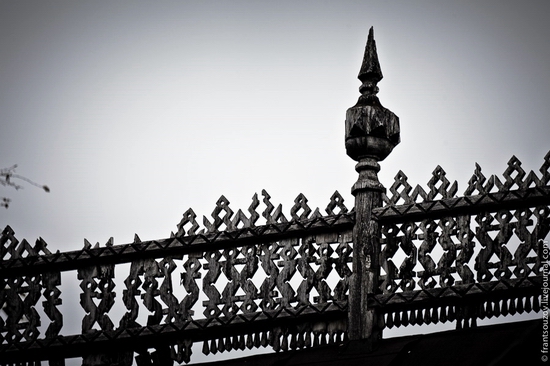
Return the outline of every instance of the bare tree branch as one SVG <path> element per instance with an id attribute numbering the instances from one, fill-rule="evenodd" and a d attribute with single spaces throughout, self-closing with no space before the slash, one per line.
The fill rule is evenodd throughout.
<path id="1" fill-rule="evenodd" d="M 0 168 L 0 185 L 7 187 L 11 187 L 17 190 L 21 189 L 24 187 L 16 183 L 12 179 L 20 180 L 28 183 L 34 186 L 41 188 L 46 192 L 50 192 L 49 187 L 45 185 L 41 185 L 25 177 L 15 173 L 16 167 L 17 169 L 17 164 L 16 164 L 8 168 Z M 11 201 L 11 199 L 6 197 L 0 197 L 0 207 L 8 208 Z"/>

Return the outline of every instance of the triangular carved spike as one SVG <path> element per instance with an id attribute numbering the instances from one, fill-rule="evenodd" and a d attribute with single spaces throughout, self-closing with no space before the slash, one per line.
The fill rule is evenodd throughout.
<path id="1" fill-rule="evenodd" d="M 227 336 L 225 340 L 225 348 L 228 352 L 232 350 L 233 349 L 233 345 L 232 340 L 230 336 Z"/>
<path id="2" fill-rule="evenodd" d="M 214 230 L 209 230 L 210 232 L 214 231 L 218 231 L 223 222 L 225 224 L 226 228 L 230 228 L 231 223 L 231 219 L 233 215 L 233 212 L 229 206 L 230 203 L 223 194 L 216 203 L 216 206 L 211 215 L 214 221 L 213 226 Z M 222 211 L 226 214 L 222 217 L 219 216 Z"/>
<path id="3" fill-rule="evenodd" d="M 272 223 L 287 223 L 288 221 L 282 212 L 282 206 L 283 205 L 279 204 L 272 217 Z"/>
<path id="4" fill-rule="evenodd" d="M 423 320 L 424 320 L 424 324 L 429 324 L 431 323 L 430 310 L 431 309 L 424 309 Z"/>
<path id="5" fill-rule="evenodd" d="M 213 338 L 210 343 L 210 351 L 212 354 L 216 354 L 218 352 L 218 348 L 216 342 L 215 338 L 214 340 Z"/>
<path id="6" fill-rule="evenodd" d="M 306 347 L 308 348 L 312 346 L 312 342 L 311 331 L 306 331 L 304 337 L 304 347 Z"/>
<path id="7" fill-rule="evenodd" d="M 265 331 L 261 333 L 260 341 L 260 345 L 264 348 L 269 344 L 268 335 L 266 331 Z"/>
<path id="8" fill-rule="evenodd" d="M 13 253 L 19 241 L 14 235 L 15 233 L 10 226 L 6 226 L 0 238 L 0 244 L 1 242 L 0 251 L 0 259 L 3 259 L 7 253 Z"/>
<path id="9" fill-rule="evenodd" d="M 448 309 L 448 317 L 449 321 L 453 322 L 456 318 L 456 311 L 455 307 L 451 305 Z"/>
<path id="10" fill-rule="evenodd" d="M 522 314 L 524 311 L 524 309 L 523 298 L 521 297 L 517 299 L 517 305 L 516 310 L 518 314 Z"/>
<path id="11" fill-rule="evenodd" d="M 542 309 L 541 308 L 539 300 L 539 296 L 535 295 L 537 296 L 533 296 L 533 305 L 532 307 L 533 311 L 538 312 Z"/>
<path id="12" fill-rule="evenodd" d="M 322 216 L 322 215 L 319 210 L 319 208 L 316 208 L 310 218 L 313 219 L 317 218 L 321 218 Z"/>
<path id="13" fill-rule="evenodd" d="M 193 343 L 191 340 L 187 339 L 185 340 L 184 341 L 184 355 L 183 360 L 186 364 L 190 362 L 190 360 L 192 353 L 192 347 Z"/>
<path id="14" fill-rule="evenodd" d="M 14 235 L 14 231 L 7 225 L 0 238 L 0 259 L 4 259 L 7 253 L 11 255 L 9 256 L 13 256 L 14 251 L 16 247 L 19 242 Z"/>
<path id="15" fill-rule="evenodd" d="M 445 198 L 451 198 L 455 197 L 458 190 L 458 185 L 457 181 L 454 181 L 451 187 L 448 191 L 447 193 L 447 197 Z"/>
<path id="16" fill-rule="evenodd" d="M 207 216 L 203 216 L 203 224 L 206 230 L 206 232 L 215 232 L 216 230 L 213 224 L 211 224 L 209 220 L 205 217 Z"/>
<path id="17" fill-rule="evenodd" d="M 495 186 L 495 181 L 496 177 L 493 175 L 491 175 L 487 181 L 487 182 L 484 187 L 484 191 L 487 193 L 491 193 L 491 192 Z"/>
<path id="18" fill-rule="evenodd" d="M 15 234 L 13 229 L 8 225 L 6 225 L 6 226 L 2 232 L 2 235 L 5 236 L 13 236 Z"/>
<path id="19" fill-rule="evenodd" d="M 141 239 L 139 237 L 137 233 L 134 236 L 133 244 L 134 242 L 134 244 L 141 243 Z"/>
<path id="20" fill-rule="evenodd" d="M 199 225 L 196 221 L 196 215 L 194 211 L 190 208 L 183 214 L 183 218 L 177 226 L 178 229 L 177 236 L 196 235 L 197 230 L 199 229 Z M 192 224 L 191 225 L 190 229 L 186 232 L 184 226 L 188 224 Z"/>
<path id="21" fill-rule="evenodd" d="M 409 321 L 411 325 L 417 325 L 417 321 L 416 312 L 413 308 L 413 310 L 411 310 Z"/>
<path id="22" fill-rule="evenodd" d="M 325 212 L 329 215 L 335 215 L 334 209 L 338 207 L 339 211 L 338 214 L 348 213 L 348 210 L 344 203 L 344 199 L 338 191 L 336 190 L 333 194 L 330 199 L 330 201 L 325 210 Z"/>
<path id="23" fill-rule="evenodd" d="M 262 190 L 262 195 L 264 196 L 263 201 L 263 203 L 267 206 L 262 214 L 262 215 L 266 220 L 266 224 L 270 224 L 274 223 L 273 220 L 271 212 L 273 211 L 274 207 L 272 203 L 270 201 L 271 196 L 264 190 Z"/>
<path id="24" fill-rule="evenodd" d="M 432 174 L 432 177 L 428 183 L 428 187 L 430 188 L 430 192 L 428 194 L 428 200 L 433 201 L 439 194 L 444 199 L 449 198 L 453 198 L 457 192 L 458 186 L 456 180 L 449 189 L 450 183 L 446 177 L 446 173 L 441 166 L 438 165 Z"/>
<path id="25" fill-rule="evenodd" d="M 431 316 L 431 320 L 432 324 L 437 324 L 439 322 L 439 318 L 437 308 L 433 308 L 432 311 Z"/>
<path id="26" fill-rule="evenodd" d="M 511 315 L 515 315 L 516 313 L 516 299 L 510 299 L 510 304 L 508 310 L 509 314 Z"/>
<path id="27" fill-rule="evenodd" d="M 408 314 L 406 310 L 404 310 L 402 314 L 401 322 L 403 326 L 408 326 L 409 324 L 409 319 Z"/>
<path id="28" fill-rule="evenodd" d="M 486 178 L 481 171 L 482 170 L 479 164 L 476 161 L 475 165 L 475 169 L 472 176 L 468 182 L 468 186 L 464 194 L 466 196 L 470 196 L 477 191 L 477 194 L 482 194 L 489 193 L 485 191 L 484 185 Z"/>
<path id="29" fill-rule="evenodd" d="M 443 323 L 447 322 L 447 308 L 446 306 L 442 306 L 440 309 L 440 314 L 439 319 L 441 323 Z"/>
<path id="30" fill-rule="evenodd" d="M 509 191 L 515 184 L 519 190 L 523 188 L 523 179 L 526 174 L 521 166 L 521 162 L 516 156 L 512 156 L 508 163 L 508 167 L 503 174 L 505 181 L 502 187 L 499 187 L 501 191 Z"/>
<path id="31" fill-rule="evenodd" d="M 383 77 L 380 66 L 377 53 L 376 44 L 374 38 L 374 34 L 373 27 L 370 27 L 367 42 L 365 49 L 362 65 L 358 77 L 362 82 L 369 80 L 377 84 Z"/>
<path id="32" fill-rule="evenodd" d="M 524 306 L 525 312 L 530 313 L 533 309 L 533 305 L 532 307 L 531 301 L 532 297 L 529 296 L 525 298 L 525 308 Z"/>
<path id="33" fill-rule="evenodd" d="M 28 253 L 26 254 L 30 254 L 35 251 L 33 250 L 32 249 L 26 239 L 23 239 L 15 249 L 12 255 L 12 259 L 15 259 L 25 257 L 24 254 L 25 250 Z"/>
<path id="34" fill-rule="evenodd" d="M 278 333 L 274 335 L 274 337 L 273 341 L 271 345 L 274 351 L 276 352 L 280 351 L 281 348 L 280 343 L 280 333 L 279 335 Z"/>
<path id="35" fill-rule="evenodd" d="M 393 206 L 399 203 L 400 199 L 402 199 L 404 204 L 410 204 L 414 203 L 414 202 L 410 195 L 412 188 L 408 182 L 407 183 L 408 178 L 403 171 L 399 170 L 394 178 L 394 182 L 390 188 L 390 191 L 392 194 L 390 201 Z"/>
<path id="36" fill-rule="evenodd" d="M 494 315 L 493 309 L 493 305 L 491 301 L 487 301 L 486 305 L 485 303 L 486 311 L 486 315 L 489 319 L 493 317 Z"/>
<path id="37" fill-rule="evenodd" d="M 532 188 L 539 186 L 541 186 L 540 181 L 536 174 L 532 171 L 530 171 L 525 180 L 523 188 L 525 189 Z"/>
<path id="38" fill-rule="evenodd" d="M 382 200 L 385 205 L 391 205 L 392 203 L 391 201 L 386 194 L 387 193 L 382 192 Z"/>
<path id="39" fill-rule="evenodd" d="M 499 317 L 501 316 L 500 305 L 500 301 L 495 301 L 493 304 L 493 313 L 495 317 Z"/>
<path id="40" fill-rule="evenodd" d="M 240 335 L 238 341 L 238 349 L 243 350 L 247 349 L 246 348 L 245 335 Z"/>
<path id="41" fill-rule="evenodd" d="M 293 342 L 291 342 L 291 349 L 293 345 L 294 342 L 295 348 L 292 349 L 300 349 L 304 348 L 304 336 L 303 331 L 299 331 L 299 333 L 295 334 L 293 334 Z"/>
<path id="42" fill-rule="evenodd" d="M 108 241 L 106 243 L 106 247 L 112 247 L 114 244 L 114 238 L 112 237 L 110 237 Z"/>
<path id="43" fill-rule="evenodd" d="M 259 202 L 257 193 L 255 193 L 252 198 L 252 202 L 248 209 L 248 211 L 250 214 L 250 226 L 253 227 L 259 218 L 260 215 L 258 214 L 256 210 L 259 205 Z"/>
<path id="44" fill-rule="evenodd" d="M 544 162 L 540 169 L 539 170 L 541 173 L 540 186 L 547 186 L 550 181 L 550 151 L 549 151 L 544 158 Z"/>
<path id="45" fill-rule="evenodd" d="M 40 253 L 44 253 L 45 255 L 49 255 L 53 254 L 47 249 L 47 244 L 44 240 L 44 239 L 40 237 L 36 241 L 35 247 L 37 252 Z"/>
<path id="46" fill-rule="evenodd" d="M 84 239 L 84 250 L 90 249 L 92 246 L 90 242 L 86 239 Z"/>
<path id="47" fill-rule="evenodd" d="M 502 300 L 501 313 L 504 317 L 505 316 L 509 314 L 508 305 L 508 299 L 503 299 L 505 300 Z"/>
<path id="48" fill-rule="evenodd" d="M 243 212 L 239 209 L 237 213 L 232 220 L 230 225 L 230 229 L 233 230 L 239 229 L 239 226 L 241 223 L 243 228 L 247 228 L 251 227 L 251 223 L 250 221 Z"/>
<path id="49" fill-rule="evenodd" d="M 479 306 L 478 313 L 478 317 L 481 319 L 486 319 L 484 318 L 488 316 L 486 309 L 487 307 L 487 304 L 485 303 L 481 303 Z"/>
<path id="50" fill-rule="evenodd" d="M 303 220 L 307 219 L 311 212 L 311 208 L 307 205 L 308 200 L 307 199 L 301 192 L 296 198 L 294 201 L 295 203 L 291 209 L 291 215 L 292 219 L 297 221 L 299 220 Z M 297 213 L 301 211 L 303 212 L 299 215 Z"/>
<path id="51" fill-rule="evenodd" d="M 261 340 L 260 342 L 261 334 L 259 333 L 254 333 L 254 341 L 253 343 L 254 347 L 252 348 L 258 348 L 262 347 Z"/>
<path id="52" fill-rule="evenodd" d="M 210 351 L 208 344 L 208 342 L 206 339 L 203 343 L 202 352 L 205 355 L 209 355 Z"/>
<path id="53" fill-rule="evenodd" d="M 414 189 L 411 195 L 411 203 L 421 203 L 427 200 L 428 199 L 428 195 L 423 188 L 419 185 L 417 185 Z M 418 197 L 423 198 L 419 201 L 418 202 Z"/>
<path id="54" fill-rule="evenodd" d="M 499 191 L 506 191 L 507 189 L 503 183 L 502 183 L 498 177 L 493 175 L 492 177 L 493 179 L 494 184 L 498 192 Z"/>
<path id="55" fill-rule="evenodd" d="M 387 313 L 386 318 L 387 316 L 386 325 L 388 329 L 391 329 L 394 325 L 393 318 L 393 314 L 395 313 Z"/>
<path id="56" fill-rule="evenodd" d="M 252 334 L 247 334 L 246 337 L 246 348 L 250 349 L 254 348 L 254 345 L 253 338 Z"/>

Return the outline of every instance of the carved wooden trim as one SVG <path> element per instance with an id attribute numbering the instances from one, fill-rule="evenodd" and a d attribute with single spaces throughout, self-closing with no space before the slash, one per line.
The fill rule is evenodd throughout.
<path id="1" fill-rule="evenodd" d="M 506 280 L 451 286 L 453 287 L 425 289 L 407 292 L 375 295 L 369 297 L 368 303 L 370 307 L 379 308 L 384 314 L 385 324 L 388 328 L 412 325 L 434 324 L 457 321 L 457 328 L 476 326 L 477 319 L 481 319 L 541 311 L 541 294 L 542 276 L 537 276 L 524 279 Z"/>
<path id="2" fill-rule="evenodd" d="M 207 354 L 246 348 L 250 349 L 270 346 L 275 351 L 306 348 L 346 341 L 346 311 L 335 305 L 328 304 L 322 307 L 313 305 L 303 309 L 297 313 L 285 311 L 264 312 L 252 318 L 240 316 L 225 324 L 222 318 L 223 327 L 206 319 L 147 326 L 130 329 L 99 330 L 88 334 L 65 336 L 59 336 L 46 342 L 38 340 L 19 343 L 17 348 L 1 345 L 2 362 L 13 362 L 20 360 L 23 352 L 26 359 L 46 360 L 53 357 L 71 357 L 76 355 L 101 354 L 104 349 L 117 349 L 121 353 L 134 352 L 142 354 L 135 359 L 151 357 L 149 353 L 143 354 L 141 350 L 164 346 L 172 350 L 170 357 L 178 362 L 190 362 L 192 343 L 203 344 L 202 351 Z"/>
<path id="3" fill-rule="evenodd" d="M 136 235 L 133 243 L 116 246 L 111 238 L 104 247 L 85 242 L 83 250 L 51 253 L 41 238 L 32 246 L 25 240 L 19 241 L 10 227 L 3 229 L 0 239 L 0 364 L 46 360 L 52 365 L 63 365 L 65 358 L 79 356 L 86 365 L 131 365 L 134 358 L 139 366 L 190 362 L 192 345 L 201 341 L 204 354 L 271 346 L 275 351 L 296 349 L 343 341 L 349 337 L 351 264 L 356 257 L 354 239 L 370 234 L 362 266 L 372 271 L 370 287 L 361 289 L 365 307 L 378 328 L 454 321 L 460 327 L 475 326 L 478 319 L 541 310 L 540 292 L 544 243 L 550 232 L 550 153 L 540 170 L 542 175 L 524 172 L 518 159 L 512 157 L 502 178 L 485 178 L 478 165 L 464 197 L 456 197 L 457 185 L 448 181 L 442 168 L 436 168 L 426 190 L 408 185 L 406 177 L 401 171 L 390 191 L 394 196 L 383 198 L 388 205 L 370 210 L 361 207 L 361 216 L 369 219 L 357 226 L 357 210 L 348 211 L 337 191 L 326 208 L 327 217 L 309 207 L 306 196 L 299 194 L 286 217 L 280 204 L 276 208 L 267 192 L 262 191 L 264 208 L 259 210 L 260 201 L 255 194 L 247 213 L 230 208 L 229 200 L 222 196 L 201 230 L 193 210 L 186 211 L 175 235 L 170 238 L 143 242 Z M 61 273 L 69 270 L 80 280 L 80 302 L 84 312 L 81 335 L 62 334 L 64 318 L 62 312 Z M 355 190 L 381 189 L 372 176 L 377 166 L 364 160 L 360 167 L 371 169 L 363 177 L 369 182 L 355 186 Z M 114 275 L 118 268 L 127 268 L 123 285 L 115 288 Z M 118 300 L 125 312 L 117 320 L 110 312 Z M 115 346 L 117 351 L 109 354 L 104 345 Z M 144 321 L 138 320 L 143 311 L 149 317 Z M 374 202 L 375 196 L 357 202 Z M 266 224 L 257 225 L 261 215 Z M 40 303 L 45 316 L 39 317 Z"/>
<path id="4" fill-rule="evenodd" d="M 318 217 L 302 221 L 295 221 L 279 224 L 271 224 L 250 228 L 244 228 L 229 232 L 218 232 L 148 241 L 140 241 L 137 235 L 134 243 L 101 247 L 97 244 L 93 247 L 85 248 L 81 250 L 36 256 L 32 256 L 4 260 L 0 262 L 0 276 L 11 275 L 19 273 L 30 273 L 51 270 L 68 271 L 92 264 L 115 263 L 126 263 L 142 257 L 154 258 L 174 254 L 186 254 L 204 251 L 215 248 L 241 246 L 260 241 L 276 240 L 286 237 L 290 237 L 307 233 L 342 231 L 351 229 L 354 222 L 354 213 L 344 213 L 332 216 Z M 7 229 L 11 230 L 8 225 Z"/>
<path id="5" fill-rule="evenodd" d="M 476 163 L 474 172 L 468 183 L 463 199 L 471 196 L 494 197 L 501 199 L 507 195 L 488 195 L 492 193 L 507 193 L 513 191 L 522 192 L 534 188 L 548 188 L 550 180 L 550 150 L 544 158 L 544 162 L 539 170 L 540 176 L 532 171 L 526 173 L 521 166 L 521 161 L 514 156 L 508 161 L 508 166 L 502 175 L 502 179 L 495 175 L 491 175 L 488 179 L 483 175 L 481 167 Z M 414 189 L 409 185 L 407 176 L 401 171 L 394 177 L 394 182 L 390 188 L 391 195 L 383 195 L 383 199 L 387 206 L 408 205 L 431 202 L 437 199 L 451 203 L 451 199 L 456 197 L 458 186 L 456 181 L 451 184 L 442 168 L 438 166 L 432 173 L 432 177 L 427 184 L 428 188 L 428 193 L 418 184 Z M 420 207 L 427 208 L 426 204 Z"/>

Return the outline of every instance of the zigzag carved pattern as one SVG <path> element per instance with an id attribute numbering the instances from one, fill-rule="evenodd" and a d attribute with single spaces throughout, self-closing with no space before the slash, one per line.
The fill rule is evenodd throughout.
<path id="1" fill-rule="evenodd" d="M 34 247 L 32 246 L 24 239 L 20 242 L 14 235 L 12 227 L 6 226 L 0 236 L 0 260 L 20 259 L 36 257 L 42 255 L 51 255 L 51 252 L 47 248 L 46 242 L 41 238 L 37 239 Z"/>
<path id="2" fill-rule="evenodd" d="M 229 246 L 238 246 L 245 242 L 253 242 L 271 240 L 276 240 L 282 236 L 289 237 L 303 234 L 307 232 L 331 232 L 346 231 L 352 228 L 354 221 L 353 213 L 342 213 L 332 216 L 326 216 L 300 221 L 292 221 L 285 223 L 272 224 L 240 229 L 230 232 L 215 232 L 156 240 L 141 241 L 136 233 L 133 243 L 128 244 L 114 245 L 112 237 L 104 247 L 97 243 L 93 246 L 86 240 L 83 250 L 67 252 L 59 252 L 43 255 L 22 257 L 0 261 L 0 275 L 45 271 L 54 270 L 61 266 L 63 271 L 78 269 L 82 263 L 92 261 L 98 265 L 107 261 L 121 263 L 131 262 L 137 258 L 150 257 L 148 258 L 163 257 L 169 255 L 206 251 L 213 244 Z M 8 225 L 5 230 L 12 230 Z"/>
<path id="3" fill-rule="evenodd" d="M 176 234 L 172 233 L 172 237 L 177 236 L 177 237 L 225 231 L 233 231 L 245 228 L 254 228 L 260 216 L 257 210 L 260 204 L 257 193 L 252 198 L 252 202 L 248 209 L 250 216 L 247 216 L 243 211 L 239 209 L 236 214 L 230 207 L 230 202 L 223 194 L 216 203 L 216 206 L 211 215 L 213 221 L 203 216 L 204 228 L 199 230 L 200 226 L 196 220 L 197 217 L 194 211 L 190 208 L 183 214 L 183 218 L 177 226 L 178 229 Z M 294 204 L 290 210 L 290 221 L 283 213 L 282 205 L 280 204 L 275 208 L 271 201 L 271 196 L 264 190 L 262 190 L 263 202 L 265 209 L 261 212 L 261 216 L 265 218 L 265 224 L 282 224 L 294 221 L 302 221 L 314 219 L 322 217 L 318 208 L 312 210 L 307 203 L 307 199 L 301 192 L 295 199 Z M 348 211 L 343 198 L 336 190 L 331 197 L 325 211 L 330 216 L 347 213 Z"/>
<path id="4" fill-rule="evenodd" d="M 501 193 L 508 192 L 514 189 L 521 190 L 537 187 L 547 187 L 550 181 L 550 150 L 544 158 L 544 162 L 539 170 L 541 174 L 539 177 L 534 171 L 526 173 L 521 166 L 522 164 L 518 158 L 514 156 L 509 160 L 508 165 L 502 176 L 502 180 L 494 174 L 487 178 L 483 175 L 481 167 L 476 162 L 474 173 L 468 182 L 468 186 L 464 193 L 466 197 L 474 195 L 486 195 L 490 193 Z M 389 190 L 391 195 L 383 194 L 383 200 L 386 205 L 406 205 L 418 203 L 430 202 L 439 199 L 451 199 L 456 197 L 458 186 L 456 181 L 451 184 L 447 178 L 444 170 L 439 166 L 433 171 L 432 176 L 427 185 L 429 189 L 426 192 L 419 184 L 414 188 L 409 184 L 407 176 L 400 170 L 395 177 L 392 185 Z"/>
<path id="5" fill-rule="evenodd" d="M 285 237 L 261 243 L 167 255 L 165 246 L 162 258 L 138 258 L 132 261 L 122 294 L 122 301 L 127 310 L 116 328 L 110 311 L 117 298 L 114 280 L 114 263 L 89 265 L 92 258 L 101 258 L 102 251 L 111 257 L 122 247 L 127 249 L 132 246 L 115 246 L 111 239 L 104 248 L 85 241 L 85 248 L 79 254 L 92 253 L 95 257 L 85 256 L 87 265 L 77 267 L 78 277 L 81 281 L 81 304 L 86 313 L 82 321 L 82 341 L 95 342 L 103 335 L 114 340 L 127 331 L 128 335 L 143 335 L 149 332 L 163 332 L 171 327 L 179 331 L 193 327 L 208 328 L 213 326 L 239 324 L 281 317 L 317 314 L 334 311 L 345 314 L 347 307 L 348 278 L 351 274 L 352 249 L 350 228 L 343 232 L 324 232 L 307 234 L 302 226 L 302 237 Z M 42 320 L 37 313 L 27 314 L 24 309 L 33 307 L 42 297 L 46 314 L 51 321 L 46 332 L 47 344 L 55 343 L 62 325 L 62 318 L 58 307 L 61 303 L 57 287 L 60 283 L 59 275 L 44 273 L 43 277 L 33 275 L 33 296 L 25 296 L 25 305 L 17 307 L 23 310 L 15 314 L 8 313 L 8 337 L 0 339 L 0 346 L 36 347 L 36 342 L 43 342 L 35 325 L 20 322 L 21 313 L 37 324 Z M 271 337 L 268 344 L 277 350 L 323 344 L 329 339 L 341 340 L 344 330 L 335 325 L 323 331 L 322 325 L 305 323 L 298 333 L 277 328 L 265 330 Z M 190 345 L 183 340 L 170 346 L 170 357 L 179 362 L 189 362 Z M 3 287 L 22 294 L 28 291 L 19 277 L 8 276 L 9 284 Z M 207 299 L 203 304 L 204 316 L 194 313 L 201 288 Z M 0 294 L 0 306 L 6 301 L 22 298 L 2 290 Z M 229 342 L 220 338 L 214 344 L 229 351 L 236 340 Z M 150 314 L 146 325 L 138 324 L 138 314 L 144 312 Z M 180 276 L 184 297 L 171 283 Z M 140 254 L 156 254 L 145 247 Z M 279 226 L 263 227 L 265 233 Z M 310 224 L 314 226 L 323 218 L 311 220 Z M 143 245 L 136 237 L 135 248 Z M 339 216 L 328 220 L 338 220 L 346 216 Z M 297 224 L 286 223 L 287 229 Z M 256 282 L 256 274 L 263 282 Z M 22 263 L 18 258 L 11 263 Z M 61 342 L 67 345 L 67 336 Z M 151 355 L 139 354 L 145 359 Z M 219 240 L 220 234 L 215 232 L 215 237 Z M 173 238 L 177 242 L 183 238 Z M 180 273 L 175 268 L 183 268 Z"/>

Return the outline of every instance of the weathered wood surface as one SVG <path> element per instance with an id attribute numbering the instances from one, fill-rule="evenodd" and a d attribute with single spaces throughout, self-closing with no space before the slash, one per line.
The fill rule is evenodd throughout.
<path id="1" fill-rule="evenodd" d="M 3 271 L 0 280 L 0 345 L 1 360 L 50 360 L 50 364 L 62 364 L 65 357 L 82 356 L 87 364 L 128 364 L 134 356 L 142 365 L 168 358 L 175 362 L 189 362 L 192 343 L 201 341 L 206 354 L 238 349 L 269 346 L 276 350 L 294 349 L 347 339 L 354 326 L 350 301 L 358 298 L 363 325 L 374 327 L 359 330 L 376 337 L 376 328 L 454 321 L 460 327 L 475 326 L 477 319 L 540 311 L 540 291 L 543 241 L 548 239 L 550 226 L 547 170 L 550 155 L 546 155 L 541 178 L 531 172 L 514 184 L 469 192 L 481 194 L 456 197 L 453 186 L 421 199 L 369 209 L 368 202 L 400 202 L 379 192 L 356 193 L 358 210 L 339 209 L 336 215 L 333 211 L 342 199 L 335 195 L 326 211 L 330 215 L 316 217 L 304 207 L 304 195 L 298 196 L 289 221 L 220 231 L 224 219 L 210 226 L 212 232 L 197 233 L 188 211 L 183 221 L 190 233 L 164 240 L 117 245 L 110 241 L 103 247 L 92 248 L 88 243 L 81 251 L 52 254 L 41 239 L 33 246 L 24 240 L 19 242 L 8 226 L 0 237 Z M 81 305 L 85 311 L 80 335 L 63 334 L 64 317 L 60 309 L 64 295 L 59 291 L 62 271 L 73 273 L 80 281 Z M 123 288 L 113 287 L 113 279 L 121 274 L 116 267 L 129 262 Z M 366 180 L 372 180 L 377 166 L 369 162 L 359 173 Z M 112 307 L 121 301 L 125 310 L 120 318 L 112 318 Z M 353 274 L 358 267 L 363 276 L 351 290 Z M 123 353 L 104 353 L 113 344 Z M 137 319 L 144 312 L 149 315 L 144 324 Z M 443 169 L 438 169 L 437 179 L 444 179 Z M 353 226 L 359 217 L 366 224 Z M 44 316 L 40 317 L 37 310 L 41 305 Z M 217 208 L 214 213 L 229 215 Z M 401 172 L 398 184 L 405 182 Z"/>
<path id="2" fill-rule="evenodd" d="M 0 250 L 0 277 L 20 273 L 37 273 L 54 269 L 60 271 L 72 271 L 84 266 L 112 263 L 127 263 L 143 257 L 160 257 L 175 254 L 179 255 L 205 251 L 213 249 L 241 246 L 261 241 L 278 240 L 282 238 L 299 235 L 306 230 L 311 233 L 320 232 L 345 231 L 353 226 L 354 216 L 349 213 L 340 194 L 336 190 L 325 210 L 327 215 L 321 215 L 318 208 L 308 216 L 293 214 L 288 221 L 283 213 L 281 204 L 274 212 L 268 193 L 264 191 L 266 208 L 262 214 L 266 219 L 266 224 L 255 226 L 250 219 L 250 226 L 239 227 L 235 226 L 222 227 L 223 221 L 236 222 L 231 219 L 233 212 L 225 213 L 224 219 L 219 219 L 219 214 L 222 210 L 218 204 L 226 201 L 225 197 L 221 197 L 212 215 L 216 224 L 209 224 L 208 219 L 204 218 L 208 230 L 204 229 L 198 231 L 198 223 L 194 220 L 196 216 L 191 208 L 186 211 L 182 220 L 178 225 L 178 234 L 166 239 L 143 241 L 136 235 L 133 244 L 113 245 L 112 238 L 104 247 L 97 243 L 93 247 L 86 239 L 84 249 L 75 251 L 51 253 L 42 239 L 38 239 L 34 248 L 25 241 L 20 243 L 16 240 L 11 240 L 10 234 L 13 230 L 7 228 L 3 239 L 5 244 Z M 299 211 L 308 201 L 303 199 L 292 207 L 291 211 Z M 253 211 L 251 217 L 258 214 Z M 223 204 L 226 210 L 227 205 Z"/>
<path id="3" fill-rule="evenodd" d="M 548 261 L 543 254 L 550 230 L 550 152 L 545 157 L 539 174 L 522 170 L 520 161 L 513 156 L 501 178 L 494 176 L 486 178 L 477 164 L 463 197 L 457 197 L 458 185 L 450 182 L 441 166 L 435 169 L 426 190 L 419 185 L 413 189 L 403 171 L 398 173 L 387 194 L 376 176 L 381 162 L 400 141 L 399 118 L 381 105 L 376 95 L 382 75 L 371 28 L 360 75 L 360 100 L 346 113 L 346 153 L 357 162 L 358 180 L 351 189 L 356 201 L 353 211 L 348 211 L 340 194 L 335 192 L 324 212 L 310 209 L 306 196 L 299 194 L 286 217 L 281 205 L 274 206 L 268 193 L 263 190 L 261 203 L 256 193 L 247 211 L 233 211 L 224 195 L 217 202 L 210 218 L 204 217 L 202 230 L 192 209 L 187 210 L 170 238 L 143 242 L 136 236 L 133 243 L 116 246 L 111 238 L 104 247 L 85 242 L 83 250 L 51 253 L 41 238 L 33 246 L 25 240 L 19 242 L 9 226 L 0 234 L 0 365 L 39 365 L 43 359 L 51 365 L 64 365 L 66 358 L 81 357 L 84 365 L 170 365 L 190 362 L 193 344 L 201 341 L 204 354 L 271 346 L 277 352 L 357 339 L 367 340 L 366 347 L 373 347 L 384 328 L 454 321 L 458 328 L 475 326 L 477 319 L 541 310 L 540 292 L 543 265 Z M 79 293 L 83 315 L 80 334 L 65 334 L 64 325 L 70 317 L 60 310 L 66 295 Z M 79 281 L 79 289 L 60 293 L 62 273 Z M 116 304 L 124 311 L 115 315 Z"/>
<path id="4" fill-rule="evenodd" d="M 353 216 L 349 213 L 337 191 L 332 197 L 324 217 L 309 208 L 304 194 L 298 196 L 287 221 L 279 208 L 275 217 L 269 213 L 274 211 L 266 195 L 265 225 L 252 226 L 252 219 L 242 228 L 231 226 L 231 231 L 220 231 L 220 223 L 214 217 L 232 217 L 227 199 L 220 199 L 213 213 L 214 221 L 205 232 L 187 235 L 183 229 L 190 217 L 188 210 L 178 227 L 183 235 L 160 241 L 140 242 L 116 246 L 111 239 L 105 247 L 92 248 L 87 241 L 84 249 L 78 252 L 50 254 L 43 239 L 34 248 L 25 241 L 19 242 L 8 226 L 0 236 L 3 271 L 0 279 L 0 307 L 4 308 L 7 318 L 0 317 L 0 363 L 30 359 L 50 360 L 51 364 L 72 356 L 82 356 L 85 365 L 114 364 L 130 364 L 136 351 L 138 363 L 156 362 L 167 357 L 178 362 L 189 362 L 193 342 L 203 342 L 203 352 L 210 354 L 235 349 L 272 346 L 274 350 L 296 349 L 343 340 L 347 325 L 346 319 L 348 279 L 351 272 Z M 61 304 L 60 275 L 62 271 L 75 273 L 80 281 L 80 303 L 84 311 L 81 335 L 67 335 L 62 333 L 63 317 L 59 308 Z M 121 274 L 117 266 L 130 262 L 123 289 L 117 289 L 113 279 Z M 116 301 L 122 302 L 126 311 L 119 320 L 111 314 Z M 35 311 L 40 299 L 50 323 Z M 41 322 L 49 327 L 41 337 L 38 328 Z M 139 322 L 138 315 L 149 314 L 145 324 Z M 36 267 L 51 270 L 41 273 Z M 151 354 L 147 349 L 159 348 Z M 191 222 L 191 231 L 197 230 Z M 259 275 L 260 282 L 252 280 Z"/>
<path id="5" fill-rule="evenodd" d="M 386 190 L 378 180 L 377 174 L 380 168 L 377 162 L 385 159 L 400 140 L 399 118 L 381 105 L 377 96 L 378 90 L 377 83 L 383 78 L 379 62 L 372 27 L 369 33 L 361 70 L 358 77 L 362 83 L 360 89 L 361 95 L 355 105 L 347 110 L 345 125 L 345 139 L 346 153 L 354 160 L 358 162 L 355 168 L 359 176 L 352 188 L 352 193 L 355 198 L 355 224 L 353 231 L 354 254 L 353 259 L 353 272 L 350 279 L 349 304 L 348 320 L 349 324 L 348 335 L 351 340 L 367 339 L 375 341 L 381 337 L 382 327 L 380 314 L 376 308 L 368 308 L 367 303 L 368 296 L 377 292 L 379 279 L 380 233 L 380 226 L 372 214 L 373 210 L 382 205 L 382 193 Z"/>

